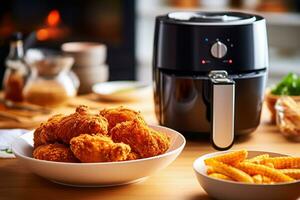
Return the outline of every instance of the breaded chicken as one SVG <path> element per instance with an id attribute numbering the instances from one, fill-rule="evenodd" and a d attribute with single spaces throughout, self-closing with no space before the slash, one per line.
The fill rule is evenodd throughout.
<path id="1" fill-rule="evenodd" d="M 127 157 L 131 150 L 130 146 L 123 143 L 114 143 L 110 137 L 102 135 L 96 135 L 82 134 L 82 135 L 72 138 L 70 142 L 70 147 L 76 157 L 82 162 L 105 162 L 122 161 L 127 159 Z"/>
<path id="2" fill-rule="evenodd" d="M 163 133 L 158 132 L 152 129 L 138 119 L 133 119 L 135 120 L 123 122 L 116 125 L 110 132 L 112 138 L 114 142 L 122 142 L 131 146 L 132 151 L 137 153 L 141 158 L 144 158 L 158 155 L 166 152 L 170 145 L 169 138 Z"/>
<path id="3" fill-rule="evenodd" d="M 76 112 L 67 116 L 57 115 L 51 118 L 46 122 L 41 124 L 34 133 L 34 147 L 36 147 L 43 144 L 47 144 L 55 142 L 59 142 L 63 143 L 68 144 L 72 138 L 77 136 L 81 134 L 101 134 L 106 135 L 108 132 L 108 122 L 103 116 L 99 115 L 93 115 L 88 112 L 88 108 L 85 106 L 79 106 L 76 110 Z"/>
<path id="4" fill-rule="evenodd" d="M 140 159 L 140 156 L 136 153 L 132 151 L 128 154 L 127 159 L 128 160 L 133 160 Z"/>
<path id="5" fill-rule="evenodd" d="M 104 116 L 107 120 L 108 120 L 109 124 L 108 130 L 110 131 L 115 125 L 122 122 L 134 120 L 134 119 L 138 118 L 142 121 L 144 121 L 144 120 L 140 113 L 135 111 L 121 106 L 121 107 L 114 108 L 108 109 L 104 109 L 100 111 L 100 115 Z"/>
<path id="6" fill-rule="evenodd" d="M 52 144 L 50 144 L 38 146 L 33 152 L 33 157 L 37 159 L 44 160 L 60 162 L 78 162 L 78 161 L 68 146 L 62 144 L 56 143 Z"/>
<path id="7" fill-rule="evenodd" d="M 53 134 L 56 132 L 57 126 L 57 125 L 65 116 L 61 114 L 57 114 L 59 115 L 55 115 L 48 119 L 48 121 L 46 122 L 41 123 L 41 125 L 35 130 L 34 135 L 34 147 L 40 146 L 40 145 L 52 143 L 56 142 L 56 134 Z"/>

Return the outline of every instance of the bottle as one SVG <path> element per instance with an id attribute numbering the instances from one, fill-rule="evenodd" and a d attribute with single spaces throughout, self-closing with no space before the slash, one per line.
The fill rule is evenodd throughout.
<path id="1" fill-rule="evenodd" d="M 23 101 L 23 90 L 28 72 L 26 65 L 23 59 L 24 55 L 24 52 L 22 38 L 22 34 L 20 33 L 14 33 L 11 40 L 10 45 L 10 50 L 8 56 L 5 61 L 6 68 L 3 81 L 4 91 L 4 98 L 7 100 L 12 100 L 10 101 L 18 102 Z"/>

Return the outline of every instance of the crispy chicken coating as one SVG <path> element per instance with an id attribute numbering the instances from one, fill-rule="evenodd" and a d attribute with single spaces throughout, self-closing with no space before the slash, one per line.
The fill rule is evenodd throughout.
<path id="1" fill-rule="evenodd" d="M 43 144 L 47 144 L 55 142 L 60 142 L 68 144 L 72 138 L 84 133 L 91 134 L 101 134 L 106 135 L 108 132 L 108 122 L 103 116 L 99 115 L 93 115 L 88 112 L 88 108 L 85 106 L 79 106 L 76 110 L 76 112 L 67 116 L 59 115 L 54 116 L 47 121 L 48 122 L 43 123 L 38 127 L 34 133 L 34 146 L 36 147 Z"/>
<path id="2" fill-rule="evenodd" d="M 137 153 L 141 158 L 144 158 L 158 155 L 166 152 L 170 145 L 169 138 L 163 133 L 158 132 L 150 128 L 144 123 L 138 119 L 133 119 L 135 120 L 123 122 L 118 124 L 112 129 L 110 133 L 112 138 L 114 142 L 122 142 L 131 146 L 132 151 Z"/>
<path id="3" fill-rule="evenodd" d="M 38 146 L 33 152 L 33 157 L 37 159 L 44 160 L 60 162 L 78 162 L 78 161 L 68 146 L 62 144 L 56 143 L 52 144 L 50 144 Z"/>
<path id="4" fill-rule="evenodd" d="M 82 134 L 82 135 L 72 138 L 70 142 L 70 147 L 76 157 L 82 162 L 105 162 L 122 161 L 127 159 L 127 157 L 131 150 L 130 146 L 123 143 L 114 143 L 110 137 L 102 135 L 96 135 Z"/>
<path id="5" fill-rule="evenodd" d="M 128 154 L 127 159 L 128 160 L 135 160 L 140 159 L 140 156 L 136 153 L 132 151 Z"/>
<path id="6" fill-rule="evenodd" d="M 48 121 L 43 123 L 35 130 L 34 135 L 34 147 L 40 146 L 40 145 L 52 143 L 56 142 L 56 134 L 53 133 L 55 133 L 57 128 L 57 124 L 64 118 L 64 115 L 60 114 L 56 115 L 55 115 L 48 119 Z"/>
<path id="7" fill-rule="evenodd" d="M 52 117 L 46 122 L 42 123 L 34 132 L 34 148 L 33 156 L 39 159 L 63 162 L 108 162 L 130 160 L 145 158 L 158 155 L 166 152 L 170 145 L 169 138 L 163 133 L 158 132 L 150 128 L 143 119 L 140 113 L 123 107 L 101 110 L 98 115 L 91 114 L 86 106 L 78 106 L 74 114 L 66 115 L 56 115 Z"/>
<path id="8" fill-rule="evenodd" d="M 104 109 L 100 111 L 100 115 L 104 116 L 107 120 L 108 120 L 109 124 L 108 130 L 110 131 L 115 125 L 122 122 L 134 120 L 134 119 L 138 118 L 142 121 L 144 121 L 144 120 L 140 113 L 135 111 L 121 106 L 121 107 L 114 108 L 108 109 Z"/>

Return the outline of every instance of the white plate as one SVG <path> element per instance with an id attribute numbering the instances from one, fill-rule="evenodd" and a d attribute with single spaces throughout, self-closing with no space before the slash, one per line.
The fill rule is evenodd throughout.
<path id="1" fill-rule="evenodd" d="M 34 173 L 51 181 L 67 185 L 88 187 L 95 186 L 99 186 L 103 187 L 120 185 L 132 183 L 143 180 L 158 171 L 166 167 L 176 159 L 183 149 L 186 142 L 184 137 L 178 132 L 168 128 L 159 126 L 150 126 L 151 128 L 165 133 L 171 138 L 171 144 L 169 150 L 164 154 L 148 158 L 129 161 L 115 162 L 89 163 L 70 163 L 46 161 L 32 158 L 33 144 L 33 132 L 23 135 L 15 140 L 12 145 L 12 149 L 15 155 L 21 162 L 21 164 L 25 166 Z"/>
<path id="2" fill-rule="evenodd" d="M 149 95 L 146 94 L 149 93 L 149 89 L 151 89 L 151 86 L 148 86 L 140 82 L 134 81 L 110 81 L 112 82 L 108 82 L 98 83 L 94 85 L 93 84 L 92 90 L 94 93 L 98 95 L 101 99 L 111 101 L 137 101 L 149 96 Z"/>
<path id="3" fill-rule="evenodd" d="M 294 200 L 300 197 L 300 181 L 291 182 L 289 183 L 267 184 L 251 184 L 235 182 L 212 178 L 206 175 L 207 169 L 204 162 L 205 159 L 218 155 L 230 152 L 229 150 L 224 152 L 218 152 L 204 155 L 195 160 L 193 166 L 195 172 L 198 180 L 203 189 L 212 197 L 217 199 L 228 200 L 264 200 L 268 199 L 273 200 Z M 258 155 L 267 153 L 271 156 L 285 156 L 287 155 L 277 153 L 262 151 L 248 151 L 248 156 L 251 157 Z"/>

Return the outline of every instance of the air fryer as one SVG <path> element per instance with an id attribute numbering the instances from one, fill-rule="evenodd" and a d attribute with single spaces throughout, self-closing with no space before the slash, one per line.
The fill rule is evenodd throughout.
<path id="1" fill-rule="evenodd" d="M 227 149 L 232 146 L 235 135 L 245 135 L 254 131 L 259 125 L 265 85 L 267 77 L 268 57 L 267 37 L 265 20 L 262 16 L 235 12 L 175 12 L 156 17 L 153 60 L 153 80 L 156 115 L 160 124 L 177 130 L 183 133 L 196 134 L 210 134 L 213 146 L 218 149 Z"/>

